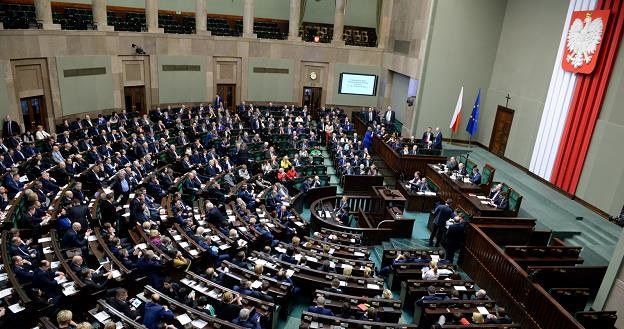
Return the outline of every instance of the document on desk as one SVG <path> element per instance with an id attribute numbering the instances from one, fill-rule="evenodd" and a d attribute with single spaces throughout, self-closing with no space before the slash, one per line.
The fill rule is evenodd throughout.
<path id="1" fill-rule="evenodd" d="M 26 308 L 18 303 L 17 303 L 9 306 L 8 305 L 9 310 L 13 313 L 17 313 L 22 311 Z"/>
<path id="2" fill-rule="evenodd" d="M 481 204 L 484 204 L 487 205 L 491 203 L 488 201 L 481 201 L 480 200 Z"/>
<path id="3" fill-rule="evenodd" d="M 380 289 L 380 286 L 376 284 L 374 284 L 368 283 L 367 286 L 368 289 L 378 289 L 376 290 Z"/>
<path id="4" fill-rule="evenodd" d="M 487 200 L 487 197 L 479 195 L 480 196 L 477 196 L 478 199 L 483 200 Z"/>
<path id="5" fill-rule="evenodd" d="M 192 321 L 188 315 L 189 314 L 184 313 L 182 314 L 177 316 L 176 318 L 180 323 L 183 327 L 184 326 L 187 324 L 192 322 Z"/>
<path id="6" fill-rule="evenodd" d="M 201 329 L 207 326 L 208 324 L 207 322 L 201 319 L 197 319 L 192 321 L 192 326 L 195 328 Z"/>
<path id="7" fill-rule="evenodd" d="M 51 242 L 51 237 L 46 237 L 38 239 L 38 243 L 49 242 Z"/>
<path id="8" fill-rule="evenodd" d="M 179 235 L 173 235 L 174 240 L 177 241 L 179 241 L 183 238 Z"/>
<path id="9" fill-rule="evenodd" d="M 490 314 L 486 308 L 482 306 L 477 306 L 477 311 L 478 309 L 479 313 L 485 316 L 489 315 Z"/>
<path id="10" fill-rule="evenodd" d="M 258 280 L 257 280 L 252 283 L 251 288 L 256 289 L 260 288 L 262 286 L 262 282 Z"/>
<path id="11" fill-rule="evenodd" d="M 365 256 L 365 253 L 359 252 L 358 253 L 357 251 L 353 253 L 354 256 L 361 257 Z"/>
<path id="12" fill-rule="evenodd" d="M 3 298 L 9 295 L 11 295 L 12 291 L 12 288 L 5 288 L 7 289 L 0 290 L 0 298 Z"/>
<path id="13" fill-rule="evenodd" d="M 107 323 L 106 322 L 106 320 L 110 318 L 110 316 L 106 311 L 102 311 L 100 312 L 95 314 L 94 316 L 97 321 L 103 324 Z"/>
<path id="14" fill-rule="evenodd" d="M 464 286 L 454 286 L 454 289 L 458 291 L 467 291 L 466 287 Z"/>

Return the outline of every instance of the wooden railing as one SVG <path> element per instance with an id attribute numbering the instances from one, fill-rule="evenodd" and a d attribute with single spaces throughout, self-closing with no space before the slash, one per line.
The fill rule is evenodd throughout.
<path id="1" fill-rule="evenodd" d="M 470 224 L 466 233 L 465 249 L 460 258 L 459 266 L 493 297 L 504 305 L 514 320 L 520 322 L 522 328 L 535 329 L 580 329 L 584 327 L 576 320 L 539 285 L 531 281 L 527 273 L 517 264 L 492 240 L 475 224 Z"/>
<path id="2" fill-rule="evenodd" d="M 332 212 L 340 200 L 340 196 L 331 196 L 318 199 L 310 205 L 311 220 L 310 221 L 310 229 L 313 231 L 318 231 L 322 228 L 328 228 L 336 231 L 360 234 L 362 237 L 362 245 L 368 245 L 379 244 L 383 241 L 395 237 L 404 237 L 405 232 L 411 232 L 414 223 L 413 219 L 384 220 L 375 227 L 356 227 L 346 226 L 333 219 L 324 217 L 320 212 L 323 208 L 323 205 L 329 204 Z M 348 203 L 352 214 L 357 215 L 362 212 L 370 215 L 372 208 L 374 198 L 367 196 L 348 196 Z"/>

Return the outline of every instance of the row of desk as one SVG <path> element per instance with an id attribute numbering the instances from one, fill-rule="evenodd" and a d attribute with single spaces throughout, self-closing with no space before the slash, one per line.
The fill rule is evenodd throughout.
<path id="1" fill-rule="evenodd" d="M 429 179 L 439 188 L 438 195 L 442 200 L 453 199 L 455 206 L 458 206 L 471 216 L 494 217 L 506 216 L 506 211 L 497 208 L 489 204 L 482 194 L 481 186 L 467 182 L 462 181 L 458 179 L 454 179 L 436 165 L 429 164 L 426 168 L 425 175 Z"/>

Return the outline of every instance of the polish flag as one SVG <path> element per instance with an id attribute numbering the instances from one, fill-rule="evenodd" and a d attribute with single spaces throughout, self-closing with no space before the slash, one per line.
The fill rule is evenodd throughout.
<path id="1" fill-rule="evenodd" d="M 463 86 L 462 86 L 452 118 L 450 126 L 450 128 L 452 132 L 453 133 L 457 132 L 457 130 L 461 121 L 461 111 L 463 95 Z"/>

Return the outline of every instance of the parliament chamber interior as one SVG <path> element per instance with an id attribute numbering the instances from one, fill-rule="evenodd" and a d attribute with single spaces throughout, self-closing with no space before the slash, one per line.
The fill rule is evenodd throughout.
<path id="1" fill-rule="evenodd" d="M 281 328 L 436 329 L 451 328 L 624 329 L 624 172 L 622 149 L 624 134 L 624 53 L 621 49 L 624 20 L 624 2 L 612 0 L 0 0 L 0 229 L 0 328 L 276 329 Z"/>

